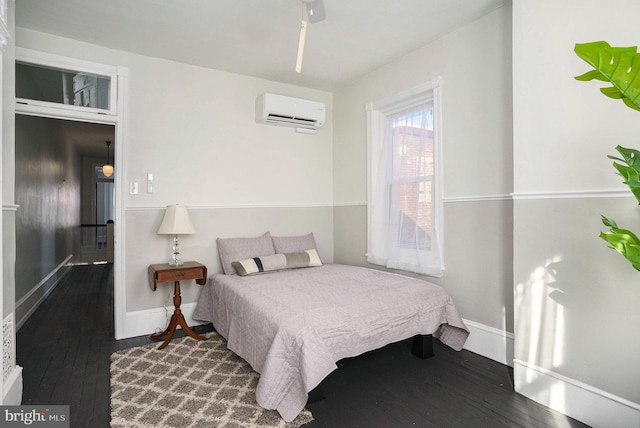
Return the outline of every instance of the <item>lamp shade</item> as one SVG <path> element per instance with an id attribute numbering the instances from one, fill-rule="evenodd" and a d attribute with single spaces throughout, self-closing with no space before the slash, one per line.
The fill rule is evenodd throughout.
<path id="1" fill-rule="evenodd" d="M 109 177 L 113 174 L 114 169 L 113 166 L 107 163 L 102 167 L 102 171 L 104 176 Z"/>
<path id="2" fill-rule="evenodd" d="M 113 174 L 114 168 L 112 164 L 110 164 L 109 147 L 110 149 L 111 141 L 106 141 L 107 149 L 107 159 L 105 164 L 102 168 L 102 173 L 103 171 L 104 176 L 109 177 Z"/>
<path id="3" fill-rule="evenodd" d="M 186 205 L 170 205 L 166 207 L 164 217 L 160 226 L 157 232 L 159 234 L 179 235 L 184 234 L 194 234 L 195 230 L 190 220 Z"/>

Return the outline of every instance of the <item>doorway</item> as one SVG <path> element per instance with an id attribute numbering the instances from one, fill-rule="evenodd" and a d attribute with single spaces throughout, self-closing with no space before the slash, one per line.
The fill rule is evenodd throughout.
<path id="1" fill-rule="evenodd" d="M 81 235 L 80 262 L 87 263 L 105 262 L 114 263 L 114 226 L 116 202 L 115 197 L 115 182 L 116 172 L 109 154 L 112 143 L 112 137 L 107 133 L 99 133 L 94 136 L 95 143 L 106 150 L 105 157 L 100 159 L 93 156 L 85 157 L 82 162 L 83 170 L 82 202 L 81 209 Z"/>
<path id="2" fill-rule="evenodd" d="M 113 226 L 110 242 L 107 232 L 106 216 L 112 220 L 116 205 L 114 194 L 114 176 L 101 178 L 96 174 L 94 165 L 103 165 L 107 162 L 105 141 L 115 141 L 115 126 L 29 115 L 15 114 L 15 201 L 19 208 L 16 213 L 16 253 L 15 270 L 16 322 L 20 327 L 59 282 L 71 265 L 83 263 L 113 263 L 113 258 L 107 259 L 107 248 L 113 249 Z"/>
<path id="3" fill-rule="evenodd" d="M 114 214 L 114 297 L 113 301 L 115 336 L 116 340 L 127 337 L 126 302 L 124 260 L 124 219 L 123 196 L 126 192 L 123 179 L 125 142 L 125 108 L 127 96 L 128 68 L 103 64 L 22 48 L 16 47 L 16 66 L 33 65 L 46 69 L 44 73 L 31 68 L 20 76 L 16 72 L 16 85 L 20 84 L 25 91 L 16 91 L 16 116 L 32 116 L 65 120 L 69 123 L 79 123 L 110 126 L 113 131 L 112 161 L 119 171 L 114 176 L 115 199 Z M 44 83 L 52 81 L 63 83 L 55 83 L 55 93 L 59 94 L 58 88 L 62 88 L 63 96 L 56 95 L 52 98 L 48 86 Z M 67 189 L 67 185 L 61 185 L 59 189 Z M 69 80 L 70 71 L 75 78 Z"/>

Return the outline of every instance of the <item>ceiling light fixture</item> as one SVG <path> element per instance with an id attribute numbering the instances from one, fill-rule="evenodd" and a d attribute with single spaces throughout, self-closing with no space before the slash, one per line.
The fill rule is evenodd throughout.
<path id="1" fill-rule="evenodd" d="M 303 16 L 301 21 L 298 47 L 295 71 L 301 74 L 307 27 L 309 23 L 318 23 L 326 18 L 323 0 L 301 0 L 303 4 Z"/>
<path id="2" fill-rule="evenodd" d="M 304 49 L 306 34 L 306 30 L 308 23 L 303 19 L 301 22 L 299 40 L 297 55 L 296 66 L 295 71 L 300 74 L 302 69 L 302 64 Z"/>
<path id="3" fill-rule="evenodd" d="M 102 170 L 104 176 L 109 177 L 113 174 L 114 168 L 112 164 L 110 162 L 109 150 L 111 143 L 111 141 L 106 141 L 107 149 L 107 160 L 105 164 L 103 165 Z"/>
<path id="4" fill-rule="evenodd" d="M 309 23 L 316 23 L 321 21 L 325 19 L 326 17 L 323 0 L 303 0 L 305 17 Z"/>

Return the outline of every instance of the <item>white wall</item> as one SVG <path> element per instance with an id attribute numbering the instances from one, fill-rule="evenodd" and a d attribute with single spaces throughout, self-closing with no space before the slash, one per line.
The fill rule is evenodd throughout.
<path id="1" fill-rule="evenodd" d="M 2 245 L 0 252 L 0 308 L 2 308 L 3 335 L 0 347 L 3 357 L 0 367 L 3 374 L 0 384 L 2 393 L 0 397 L 0 404 L 11 405 L 19 405 L 22 394 L 22 372 L 20 367 L 16 366 L 15 349 L 15 258 L 16 254 L 15 235 L 15 221 L 16 207 L 14 201 L 14 170 L 13 166 L 14 148 L 14 125 L 13 121 L 15 100 L 14 94 L 15 80 L 15 41 L 14 37 L 15 7 L 15 1 L 8 1 L 3 3 L 7 8 L 5 18 L 6 22 L 0 24 L 0 61 L 0 80 L 2 100 L 2 118 L 0 122 L 0 134 L 2 138 L 2 145 L 0 157 L 1 172 L 0 185 L 0 200 L 2 200 L 2 228 L 0 234 Z"/>
<path id="2" fill-rule="evenodd" d="M 315 232 L 319 241 L 321 256 L 329 263 L 333 258 L 332 214 L 331 209 L 333 187 L 332 166 L 332 97 L 330 93 L 113 50 L 19 28 L 16 39 L 18 46 L 100 63 L 126 67 L 128 71 L 128 88 L 125 143 L 116 142 L 116 150 L 124 150 L 124 165 L 115 165 L 119 179 L 139 183 L 140 195 L 123 195 L 125 207 L 125 284 L 127 313 L 162 307 L 167 300 L 168 288 L 155 293 L 149 289 L 146 271 L 149 264 L 168 261 L 171 250 L 170 237 L 155 235 L 165 205 L 179 203 L 190 207 L 197 234 L 181 239 L 184 258 L 204 262 L 212 273 L 219 272 L 215 237 L 256 236 L 268 230 L 280 235 Z M 292 129 L 256 124 L 254 118 L 254 99 L 263 92 L 271 92 L 326 102 L 329 119 L 316 135 L 297 134 Z M 195 302 L 200 289 L 194 283 L 183 286 L 183 304 Z M 154 193 L 146 193 L 146 173 L 154 173 Z"/>
<path id="3" fill-rule="evenodd" d="M 335 236 L 335 257 L 338 262 L 365 265 L 366 240 L 367 156 L 365 104 L 406 90 L 442 75 L 443 112 L 444 218 L 444 276 L 440 279 L 426 278 L 444 286 L 453 296 L 462 316 L 505 333 L 513 330 L 511 235 L 511 202 L 508 196 L 512 189 L 511 92 L 511 44 L 510 7 L 504 7 L 440 39 L 341 88 L 334 96 L 334 197 L 337 205 L 334 218 Z"/>
<path id="4" fill-rule="evenodd" d="M 595 426 L 638 426 L 640 422 L 640 358 L 640 342 L 637 338 L 640 325 L 638 274 L 627 262 L 597 237 L 605 228 L 600 222 L 601 213 L 615 218 L 620 225 L 639 231 L 637 202 L 631 197 L 618 197 L 618 191 L 625 189 L 606 156 L 613 153 L 617 144 L 639 148 L 640 114 L 629 109 L 621 101 L 605 98 L 598 89 L 603 83 L 574 81 L 574 77 L 592 69 L 573 53 L 575 43 L 605 40 L 615 46 L 637 45 L 640 41 L 637 26 L 640 4 L 634 0 L 617 0 L 613 2 L 570 0 L 559 2 L 551 0 L 522 0 L 513 3 L 514 179 L 514 269 L 516 386 L 522 393 Z M 629 410 L 631 419 L 618 419 Z M 582 397 L 578 391 L 588 392 L 589 400 Z"/>

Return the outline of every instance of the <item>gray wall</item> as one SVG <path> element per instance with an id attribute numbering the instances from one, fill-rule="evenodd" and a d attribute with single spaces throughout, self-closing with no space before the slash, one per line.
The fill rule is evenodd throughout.
<path id="1" fill-rule="evenodd" d="M 516 365 L 539 372 L 557 374 L 640 404 L 640 342 L 637 338 L 640 330 L 640 275 L 627 262 L 598 237 L 600 231 L 606 229 L 600 222 L 601 213 L 614 218 L 622 226 L 639 232 L 640 214 L 634 198 L 616 196 L 626 190 L 607 157 L 617 144 L 639 148 L 640 113 L 627 108 L 621 101 L 609 99 L 599 92 L 602 82 L 577 82 L 573 77 L 593 69 L 573 53 L 575 43 L 605 40 L 614 46 L 638 45 L 637 17 L 640 13 L 640 3 L 635 0 L 618 0 L 612 3 L 571 0 L 523 0 L 513 2 L 514 182 L 514 276 Z M 559 389 L 552 403 L 563 407 L 568 400 Z M 516 382 L 532 382 L 531 390 L 542 390 L 534 381 L 516 378 Z"/>
<path id="2" fill-rule="evenodd" d="M 365 104 L 408 90 L 438 76 L 442 77 L 444 196 L 444 260 L 445 272 L 442 278 L 422 277 L 441 285 L 451 293 L 463 317 L 504 332 L 513 332 L 512 247 L 512 203 L 508 194 L 512 191 L 511 88 L 511 7 L 503 7 L 456 31 L 370 74 L 350 83 L 336 92 L 334 98 L 334 198 L 336 205 L 334 212 L 335 262 L 366 265 L 367 231 L 367 152 Z"/>
<path id="3" fill-rule="evenodd" d="M 80 176 L 81 164 L 76 152 L 63 141 L 58 120 L 16 115 L 15 187 L 16 191 L 16 202 L 20 207 L 16 214 L 16 301 L 20 302 L 27 294 L 33 292 L 27 300 L 15 309 L 18 322 L 50 287 L 64 270 L 58 271 L 58 267 L 72 255 L 74 250 L 74 235 L 80 223 Z M 42 283 L 50 274 L 54 274 L 46 283 Z"/>
<path id="4" fill-rule="evenodd" d="M 290 206 L 270 207 L 202 207 L 192 208 L 188 211 L 197 234 L 180 236 L 181 252 L 183 260 L 196 260 L 206 265 L 210 274 L 222 272 L 216 247 L 216 238 L 240 237 L 254 237 L 269 231 L 275 236 L 303 235 L 313 231 L 321 260 L 330 264 L 333 260 L 333 226 L 332 207 L 326 206 L 294 207 Z M 131 286 L 127 287 L 127 313 L 150 308 L 161 307 L 166 300 L 172 284 L 164 284 L 158 293 L 150 292 L 146 269 L 139 269 L 140 265 L 169 262 L 171 257 L 173 237 L 156 234 L 164 213 L 164 208 L 128 209 L 126 218 L 127 244 L 126 251 L 128 259 L 126 275 Z M 181 288 L 184 302 L 196 302 L 200 292 L 200 287 L 188 284 Z"/>
<path id="5" fill-rule="evenodd" d="M 594 85 L 575 82 L 572 77 L 589 69 L 571 52 L 576 42 L 606 39 L 616 45 L 637 45 L 637 0 L 617 0 L 614 7 L 604 2 L 521 0 L 498 10 L 366 76 L 349 83 L 331 94 L 134 55 L 20 29 L 17 38 L 21 46 L 130 68 L 128 143 L 122 180 L 143 182 L 147 172 L 157 173 L 155 194 L 125 195 L 127 312 L 159 307 L 164 297 L 149 291 L 145 274 L 147 264 L 167 258 L 168 242 L 154 233 L 166 203 L 190 204 L 196 226 L 205 232 L 183 240 L 185 256 L 207 262 L 216 271 L 215 236 L 253 236 L 268 230 L 285 235 L 317 229 L 324 257 L 342 263 L 365 264 L 367 179 L 365 104 L 416 86 L 442 75 L 444 124 L 445 276 L 437 281 L 452 293 L 465 318 L 516 335 L 516 360 L 635 402 L 640 402 L 637 332 L 640 328 L 638 274 L 597 238 L 599 213 L 607 213 L 623 224 L 637 224 L 637 210 L 631 199 L 610 197 L 622 188 L 606 157 L 616 144 L 635 145 L 640 134 L 638 116 L 618 102 L 604 98 Z M 314 138 L 301 137 L 253 123 L 252 101 L 263 90 L 322 100 L 333 108 L 327 126 Z M 197 290 L 189 290 L 185 302 L 194 301 Z M 281 221 L 276 231 L 269 222 Z"/>

